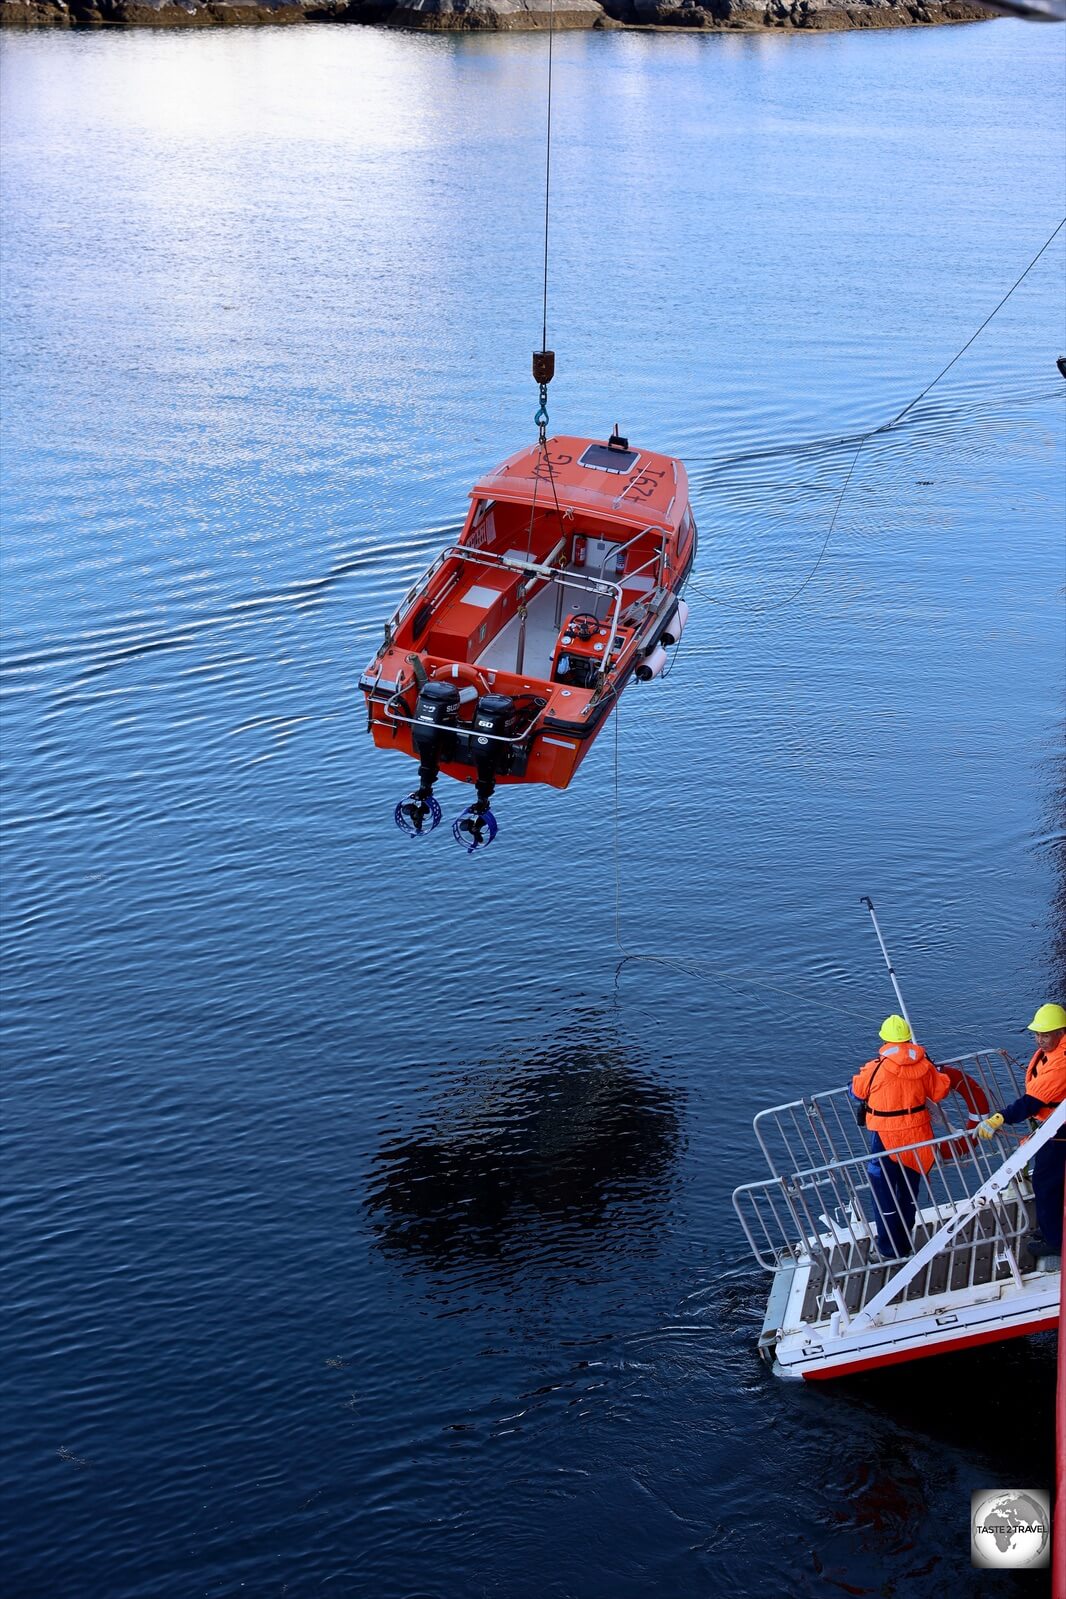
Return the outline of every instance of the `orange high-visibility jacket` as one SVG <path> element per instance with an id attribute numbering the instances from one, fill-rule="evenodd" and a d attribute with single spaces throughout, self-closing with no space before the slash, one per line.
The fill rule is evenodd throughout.
<path id="1" fill-rule="evenodd" d="M 1025 1092 L 1044 1102 L 1044 1107 L 1035 1113 L 1035 1119 L 1042 1122 L 1052 1114 L 1058 1103 L 1066 1098 L 1066 1033 L 1051 1051 L 1037 1050 L 1030 1061 L 1026 1071 Z"/>
<path id="2" fill-rule="evenodd" d="M 887 1152 L 933 1137 L 932 1128 L 926 1105 L 927 1100 L 940 1101 L 951 1089 L 951 1077 L 937 1069 L 919 1044 L 911 1043 L 885 1043 L 875 1059 L 867 1062 L 853 1078 L 852 1092 L 867 1103 L 866 1127 L 879 1135 Z M 933 1163 L 933 1150 L 908 1150 L 892 1158 L 918 1172 L 928 1173 Z"/>

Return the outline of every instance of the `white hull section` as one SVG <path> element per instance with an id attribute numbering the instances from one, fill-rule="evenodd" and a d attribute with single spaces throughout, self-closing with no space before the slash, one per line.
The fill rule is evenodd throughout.
<path id="1" fill-rule="evenodd" d="M 974 1110 L 1009 1103 L 1021 1090 L 1021 1066 L 1003 1052 L 982 1051 L 946 1065 L 969 1114 L 961 1128 L 940 1105 L 927 1107 L 943 1128 L 923 1141 L 887 1152 L 856 1125 L 851 1097 L 843 1087 L 758 1113 L 754 1129 L 772 1176 L 734 1191 L 734 1206 L 756 1258 L 773 1276 L 758 1350 L 782 1379 L 816 1381 L 1058 1328 L 1062 1262 L 1057 1255 L 1034 1255 L 1035 1202 L 1028 1167 L 1052 1138 L 1066 1137 L 1066 1101 L 1035 1128 L 1006 1126 L 994 1142 L 977 1138 L 972 1125 Z M 913 1154 L 906 1184 L 895 1162 Z"/>
<path id="2" fill-rule="evenodd" d="M 827 1379 L 1058 1327 L 1060 1272 L 1037 1271 L 1024 1278 L 1020 1288 L 1012 1281 L 940 1294 L 929 1300 L 910 1300 L 884 1311 L 877 1325 L 863 1329 L 840 1330 L 838 1317 L 821 1326 L 809 1326 L 793 1331 L 779 1331 L 764 1324 L 764 1336 L 773 1341 L 775 1374 L 787 1380 Z M 788 1291 L 789 1304 L 798 1308 L 806 1297 L 808 1268 L 800 1266 Z"/>

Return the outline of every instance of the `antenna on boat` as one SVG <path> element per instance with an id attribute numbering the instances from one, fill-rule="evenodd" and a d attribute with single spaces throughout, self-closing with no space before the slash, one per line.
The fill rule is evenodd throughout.
<path id="1" fill-rule="evenodd" d="M 865 904 L 869 912 L 874 928 L 902 1014 L 911 1032 L 912 1039 L 917 1042 L 916 1035 L 898 982 L 897 977 L 876 916 L 872 899 L 868 896 L 860 896 L 860 903 Z"/>
<path id="2" fill-rule="evenodd" d="M 548 58 L 544 203 L 543 286 L 542 299 L 542 333 L 541 348 L 532 355 L 532 375 L 539 388 L 539 405 L 533 420 L 538 429 L 540 446 L 544 450 L 546 443 L 546 431 L 549 419 L 547 409 L 547 387 L 555 373 L 555 353 L 547 348 L 547 299 L 548 287 L 552 106 L 552 80 L 554 24 L 554 0 L 550 0 L 548 40 Z"/>

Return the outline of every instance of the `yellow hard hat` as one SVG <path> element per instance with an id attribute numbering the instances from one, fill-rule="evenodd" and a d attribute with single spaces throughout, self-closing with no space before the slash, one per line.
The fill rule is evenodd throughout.
<path id="1" fill-rule="evenodd" d="M 1066 1008 L 1056 1003 L 1048 1003 L 1039 1007 L 1028 1029 L 1038 1033 L 1047 1033 L 1066 1028 Z"/>
<path id="2" fill-rule="evenodd" d="M 880 1038 L 887 1042 L 907 1042 L 911 1040 L 912 1036 L 910 1027 L 904 1018 L 897 1014 L 892 1014 L 885 1019 L 880 1030 Z"/>

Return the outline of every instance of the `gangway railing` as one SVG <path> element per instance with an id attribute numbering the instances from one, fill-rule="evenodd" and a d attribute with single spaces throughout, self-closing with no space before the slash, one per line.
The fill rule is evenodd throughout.
<path id="1" fill-rule="evenodd" d="M 850 1152 L 863 1137 L 849 1109 L 850 1125 L 843 1119 L 842 1090 L 765 1113 L 762 1143 L 775 1176 L 736 1189 L 733 1204 L 757 1261 L 769 1271 L 806 1265 L 813 1269 L 802 1320 L 820 1322 L 836 1314 L 844 1327 L 862 1315 L 866 1324 L 883 1313 L 903 1293 L 909 1298 L 976 1287 L 1008 1276 L 1021 1287 L 1024 1256 L 1021 1241 L 1031 1226 L 1031 1190 L 1023 1168 L 1055 1133 L 1066 1117 L 1064 1104 L 1022 1144 L 1004 1127 L 994 1143 L 955 1128 L 888 1153 Z M 913 1224 L 907 1227 L 898 1211 L 885 1211 L 871 1180 L 871 1170 L 908 1151 L 926 1151 L 930 1169 L 918 1180 Z M 790 1156 L 787 1170 L 778 1171 L 766 1138 L 771 1123 L 765 1119 L 784 1112 L 786 1129 L 795 1121 L 799 1157 L 822 1156 L 802 1170 Z M 877 1231 L 890 1238 L 907 1237 L 908 1251 L 887 1259 L 874 1246 Z M 989 1081 L 989 1098 L 1001 1103 L 1006 1096 L 998 1085 Z"/>
<path id="2" fill-rule="evenodd" d="M 1066 1121 L 1066 1102 L 1062 1102 L 1025 1143 L 1008 1156 L 977 1193 L 960 1203 L 939 1229 L 902 1267 L 881 1290 L 865 1303 L 854 1321 L 855 1326 L 873 1325 L 891 1304 L 926 1268 L 936 1256 L 950 1249 L 955 1239 L 973 1218 L 995 1210 L 1001 1199 L 1009 1193 L 1016 1179 L 1034 1154 L 1055 1136 Z M 1013 1274 L 1020 1285 L 1020 1274 L 1014 1270 Z"/>
<path id="3" fill-rule="evenodd" d="M 857 1123 L 855 1113 L 857 1103 L 847 1087 L 840 1087 L 762 1111 L 754 1117 L 754 1131 L 770 1172 L 776 1176 L 867 1153 L 868 1135 Z M 958 1068 L 979 1091 L 992 1109 L 1021 1096 L 1024 1091 L 1024 1067 L 1004 1051 L 981 1050 L 938 1063 L 939 1069 Z M 933 1135 L 952 1131 L 951 1116 L 958 1105 L 958 1097 L 950 1094 L 945 1101 L 929 1105 Z M 1004 1128 L 1003 1133 L 1009 1136 L 1012 1130 Z"/>

